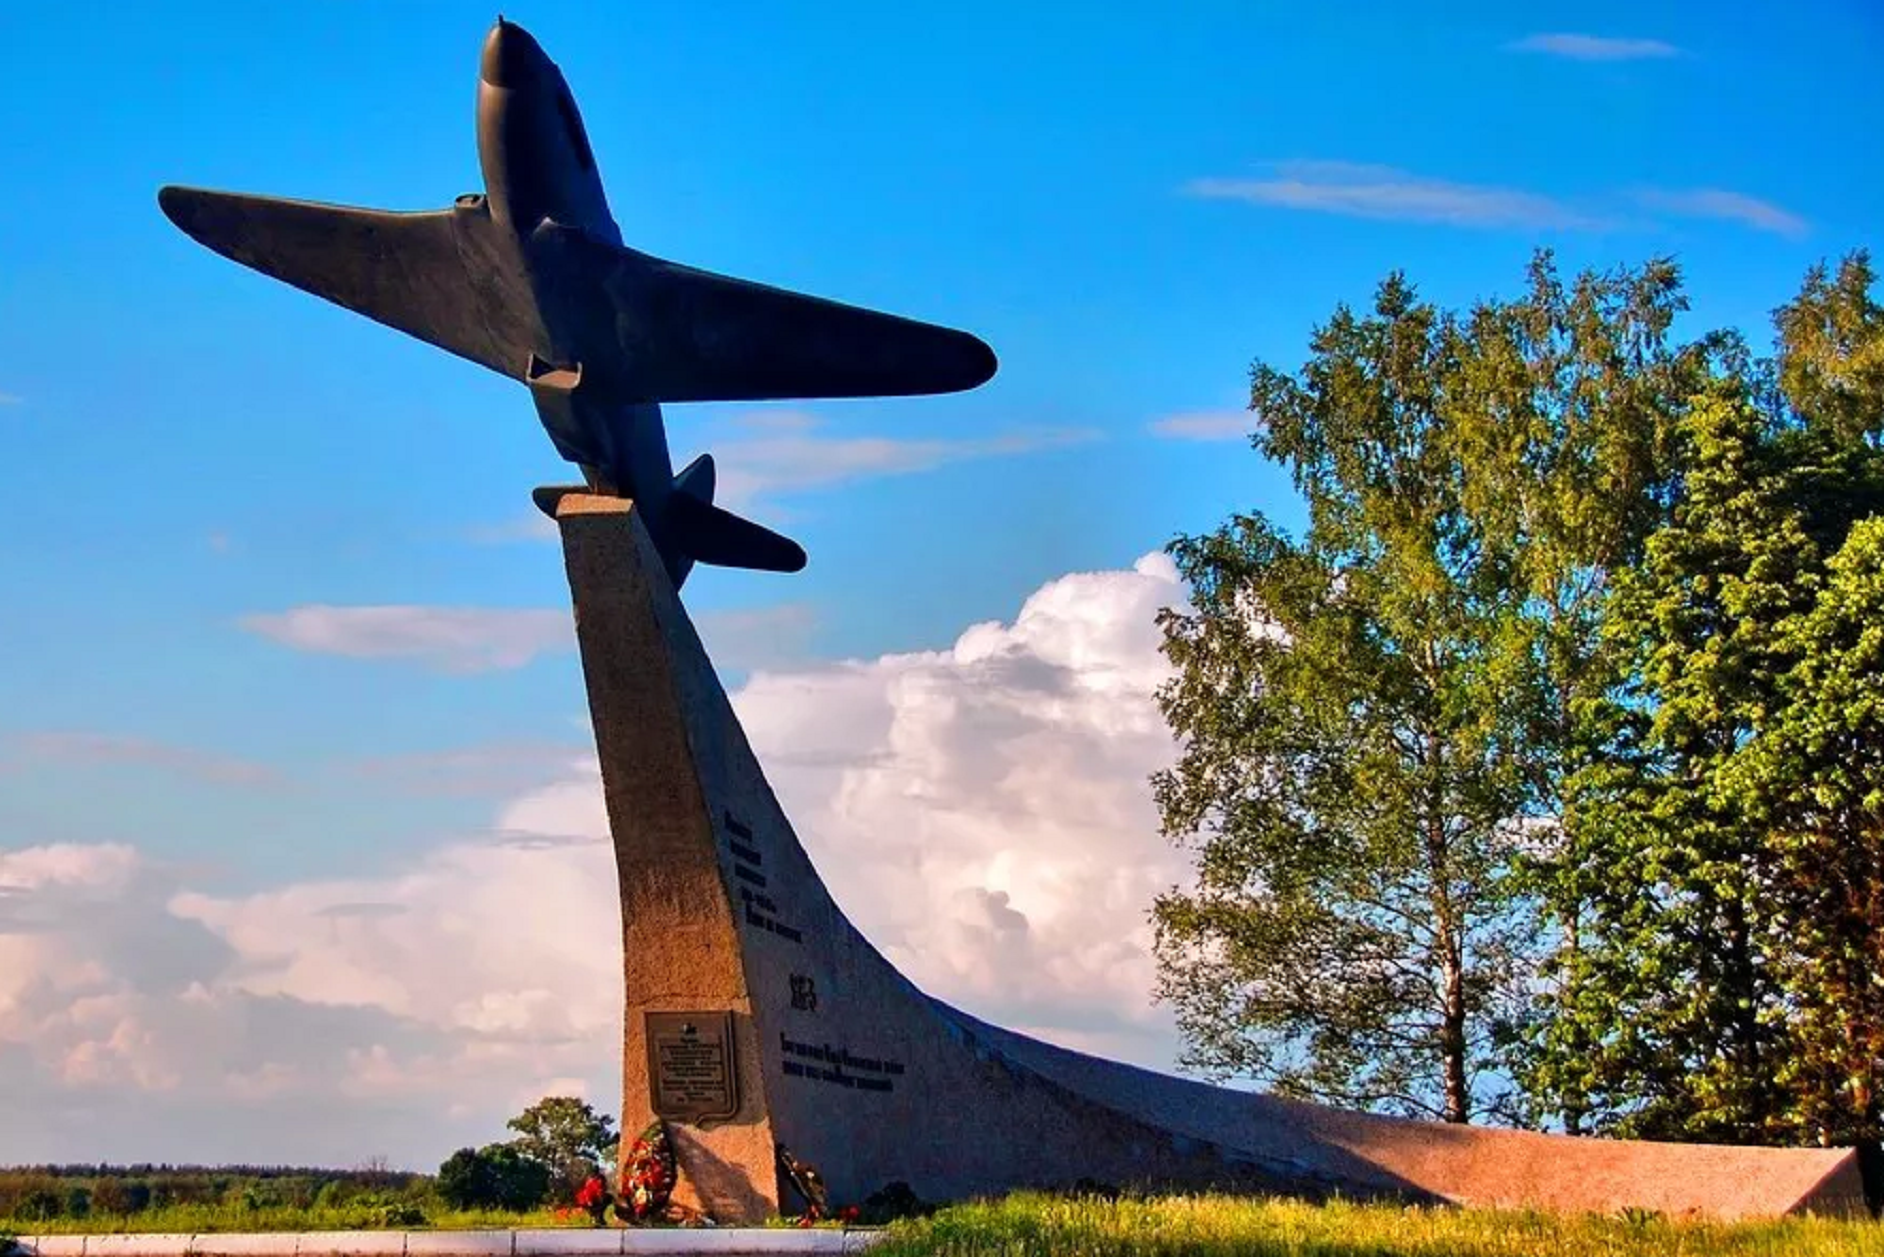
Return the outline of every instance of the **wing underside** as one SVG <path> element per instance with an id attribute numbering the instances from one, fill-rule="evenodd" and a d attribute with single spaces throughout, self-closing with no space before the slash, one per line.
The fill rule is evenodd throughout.
<path id="1" fill-rule="evenodd" d="M 681 402 L 904 395 L 953 392 L 975 387 L 993 376 L 997 361 L 987 345 L 968 333 L 687 267 L 599 241 L 570 228 L 547 223 L 536 231 L 532 247 L 558 253 L 562 271 L 601 280 L 600 284 L 571 285 L 564 295 L 569 301 L 599 303 L 578 315 L 588 326 L 613 326 L 621 372 L 612 382 L 636 401 Z"/>
<path id="2" fill-rule="evenodd" d="M 203 245 L 239 263 L 508 376 L 521 379 L 537 336 L 529 320 L 533 306 L 519 261 L 492 226 L 481 199 L 442 211 L 400 213 L 170 186 L 158 194 L 162 209 L 180 229 Z"/>

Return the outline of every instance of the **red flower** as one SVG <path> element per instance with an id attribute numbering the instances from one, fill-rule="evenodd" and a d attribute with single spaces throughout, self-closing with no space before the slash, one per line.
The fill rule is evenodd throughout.
<path id="1" fill-rule="evenodd" d="M 605 1182 L 601 1177 L 591 1175 L 581 1186 L 576 1193 L 574 1199 L 575 1206 L 590 1211 L 602 1203 L 607 1195 Z"/>

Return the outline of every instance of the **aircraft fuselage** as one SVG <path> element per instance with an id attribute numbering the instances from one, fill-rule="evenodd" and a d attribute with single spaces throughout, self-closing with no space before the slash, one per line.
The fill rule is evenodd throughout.
<path id="1" fill-rule="evenodd" d="M 535 296 L 545 341 L 536 353 L 545 366 L 573 369 L 591 358 L 582 342 L 588 321 L 563 315 L 560 298 L 569 285 L 559 282 L 559 258 L 535 243 L 535 231 L 546 219 L 620 248 L 623 237 L 610 212 L 593 152 L 571 93 L 559 69 L 527 32 L 500 19 L 487 37 L 481 62 L 477 102 L 477 144 L 489 214 L 515 239 Z M 580 465 L 592 483 L 637 500 L 657 541 L 674 477 L 659 404 L 617 402 L 580 387 L 561 389 L 532 387 L 538 415 L 562 456 Z"/>

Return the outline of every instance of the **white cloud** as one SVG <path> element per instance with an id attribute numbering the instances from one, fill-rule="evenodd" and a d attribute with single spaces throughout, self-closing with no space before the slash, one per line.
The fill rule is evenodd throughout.
<path id="1" fill-rule="evenodd" d="M 1673 58 L 1681 55 L 1681 49 L 1664 41 L 1640 38 L 1614 38 L 1571 33 L 1543 33 L 1530 35 L 1507 46 L 1513 51 L 1537 53 L 1584 61 L 1612 61 Z"/>
<path id="2" fill-rule="evenodd" d="M 1071 428 L 1026 428 L 986 437 L 955 439 L 828 435 L 823 419 L 801 410 L 769 410 L 744 413 L 725 421 L 701 445 L 713 453 L 716 467 L 716 504 L 739 512 L 768 495 L 805 493 L 872 478 L 920 473 L 965 460 L 1022 455 L 1100 439 L 1098 430 Z M 466 532 L 470 540 L 485 544 L 556 540 L 556 524 L 538 511 L 497 524 L 476 526 Z"/>
<path id="3" fill-rule="evenodd" d="M 30 762 L 90 765 L 132 765 L 150 767 L 217 784 L 264 786 L 281 784 L 285 778 L 271 766 L 233 756 L 210 752 L 141 737 L 89 733 L 48 731 L 17 734 L 0 740 L 6 755 L 0 759 L 0 770 Z"/>
<path id="4" fill-rule="evenodd" d="M 1257 419 L 1247 411 L 1210 411 L 1181 413 L 1161 417 L 1148 425 L 1148 430 L 1158 436 L 1174 439 L 1209 442 L 1247 439 L 1257 425 Z"/>
<path id="5" fill-rule="evenodd" d="M 822 421 L 803 412 L 775 411 L 745 415 L 730 425 L 731 437 L 711 443 L 718 474 L 717 502 L 736 509 L 764 495 L 827 488 L 861 479 L 920 472 L 971 459 L 1018 455 L 1095 440 L 1099 434 L 1089 429 L 1024 429 L 988 437 L 964 439 L 925 439 L 870 436 L 841 437 L 821 434 Z"/>
<path id="6" fill-rule="evenodd" d="M 411 794 L 470 797 L 502 797 L 536 789 L 567 775 L 569 765 L 583 757 L 585 750 L 569 743 L 520 741 L 473 745 L 442 751 L 372 757 L 347 766 L 361 780 Z"/>
<path id="7" fill-rule="evenodd" d="M 1367 219 L 1441 224 L 1476 229 L 1591 230 L 1654 227 L 1656 218 L 1710 218 L 1796 238 L 1810 230 L 1803 217 L 1747 194 L 1715 188 L 1683 189 L 1639 189 L 1583 199 L 1580 205 L 1534 192 L 1498 186 L 1458 183 L 1416 175 L 1392 167 L 1333 161 L 1294 161 L 1273 164 L 1263 178 L 1198 178 L 1183 187 L 1185 194 L 1208 199 L 1239 200 L 1260 205 Z"/>
<path id="8" fill-rule="evenodd" d="M 239 620 L 240 627 L 297 650 L 358 658 L 406 660 L 442 671 L 461 673 L 523 667 L 540 655 L 574 648 L 573 626 L 568 612 L 552 610 L 471 608 L 404 605 L 346 607 L 312 604 L 281 612 L 248 615 Z"/>
<path id="9" fill-rule="evenodd" d="M 1743 194 L 1725 190 L 1704 188 L 1683 190 L 1645 189 L 1636 194 L 1641 203 L 1650 208 L 1672 216 L 1716 219 L 1737 222 L 1755 229 L 1793 238 L 1801 238 L 1809 232 L 1809 225 L 1802 217 L 1768 202 Z"/>
<path id="10" fill-rule="evenodd" d="M 475 526 L 467 530 L 467 538 L 479 544 L 503 544 L 522 541 L 555 541 L 559 536 L 556 522 L 539 510 L 533 509 L 498 524 Z"/>
<path id="11" fill-rule="evenodd" d="M 0 406 L 6 406 L 19 405 L 23 403 L 24 399 L 17 395 L 8 393 L 0 392 Z"/>
<path id="12" fill-rule="evenodd" d="M 281 612 L 248 615 L 238 622 L 242 628 L 296 650 L 354 658 L 408 662 L 439 671 L 460 674 L 521 668 L 543 655 L 574 650 L 575 638 L 571 613 L 562 610 L 449 607 L 414 605 L 344 607 L 310 603 Z M 801 656 L 817 621 L 813 608 L 802 602 L 705 612 L 695 622 L 718 666 L 736 669 L 770 665 Z"/>
<path id="13" fill-rule="evenodd" d="M 1146 778 L 1175 752 L 1152 696 L 1166 672 L 1154 618 L 1159 607 L 1182 601 L 1182 588 L 1168 559 L 1152 554 L 1129 571 L 1075 574 L 1050 583 L 1029 598 L 1014 622 L 973 625 L 949 649 L 756 677 L 735 696 L 737 710 L 796 828 L 839 900 L 864 932 L 925 990 L 994 1020 L 1025 1025 L 1061 1042 L 1102 1045 L 1123 1057 L 1169 1065 L 1168 1023 L 1148 1003 L 1153 977 L 1146 912 L 1154 895 L 1183 877 L 1183 859 L 1160 838 Z"/>
<path id="14" fill-rule="evenodd" d="M 514 798 L 493 816 L 493 836 L 456 841 L 389 873 L 238 891 L 194 887 L 125 846 L 43 846 L 0 856 L 0 1111 L 0 1161 L 118 1157 L 355 1161 L 377 1152 L 427 1168 L 459 1144 L 494 1137 L 506 1115 L 548 1092 L 578 1090 L 613 1108 L 620 1020 L 619 909 L 596 765 L 573 756 L 555 781 Z M 941 650 L 759 673 L 732 697 L 753 744 L 816 864 L 861 929 L 930 993 L 1054 1041 L 1166 1066 L 1174 1046 L 1167 1014 L 1147 1006 L 1153 978 L 1146 913 L 1153 895 L 1184 876 L 1183 858 L 1160 838 L 1145 778 L 1175 753 L 1151 695 L 1166 673 L 1153 616 L 1184 595 L 1169 559 L 1152 554 L 1129 570 L 1072 574 L 1041 587 L 1010 622 L 977 623 Z"/>
<path id="15" fill-rule="evenodd" d="M 1185 186 L 1186 193 L 1200 198 L 1240 200 L 1257 204 L 1370 219 L 1433 223 L 1476 228 L 1582 229 L 1601 227 L 1603 221 L 1554 198 L 1513 188 L 1459 183 L 1419 176 L 1393 167 L 1330 161 L 1294 161 L 1275 164 L 1267 178 L 1199 178 Z"/>

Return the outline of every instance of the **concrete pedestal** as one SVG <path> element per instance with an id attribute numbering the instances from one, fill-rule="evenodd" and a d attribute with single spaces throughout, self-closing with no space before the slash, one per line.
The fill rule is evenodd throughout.
<path id="1" fill-rule="evenodd" d="M 750 1222 L 803 1207 L 776 1171 L 777 1142 L 822 1172 L 834 1203 L 855 1203 L 894 1180 L 933 1202 L 1027 1186 L 1068 1186 L 1081 1178 L 1158 1187 L 1277 1191 L 1609 1212 L 1629 1205 L 1674 1214 L 1732 1217 L 1863 1210 L 1857 1159 L 1849 1150 L 1776 1150 L 1592 1140 L 1379 1118 L 1190 1082 L 1060 1049 L 980 1022 L 921 993 L 856 931 L 832 899 L 781 810 L 630 501 L 571 492 L 551 503 L 561 531 L 620 882 L 624 957 L 623 1133 L 630 1139 L 655 1115 L 657 1083 L 672 1114 L 685 1200 L 724 1222 Z M 646 1031 L 652 1014 L 691 1014 L 667 1025 L 652 1065 Z M 731 1042 L 717 1043 L 727 1013 Z"/>

